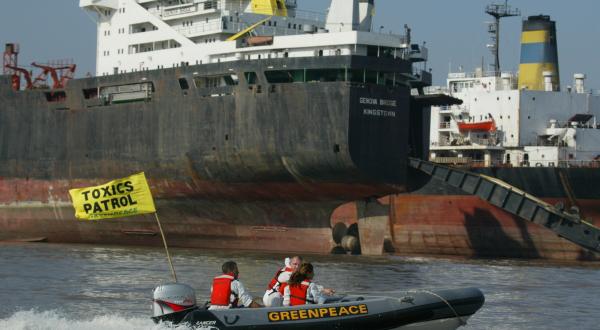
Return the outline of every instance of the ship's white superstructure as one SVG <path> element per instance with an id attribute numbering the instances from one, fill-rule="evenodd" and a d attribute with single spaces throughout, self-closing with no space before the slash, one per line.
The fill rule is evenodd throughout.
<path id="1" fill-rule="evenodd" d="M 328 15 L 297 10 L 296 0 L 80 0 L 80 6 L 97 14 L 97 75 L 108 75 L 199 64 L 272 58 L 353 55 L 367 55 L 374 52 L 399 57 L 409 55 L 414 59 L 427 51 L 411 47 L 407 36 L 371 32 L 372 16 L 375 0 L 332 0 Z"/>
<path id="2" fill-rule="evenodd" d="M 486 167 L 497 166 L 534 166 L 541 167 L 564 166 L 600 166 L 600 128 L 596 121 L 600 113 L 600 96 L 585 89 L 585 74 L 574 74 L 572 87 L 561 88 L 556 31 L 556 23 L 547 15 L 530 16 L 522 21 L 521 54 L 519 73 L 500 72 L 498 58 L 498 30 L 499 18 L 519 15 L 520 11 L 511 9 L 506 3 L 488 6 L 485 12 L 497 18 L 494 28 L 488 32 L 493 32 L 495 63 L 492 73 L 479 68 L 473 73 L 458 72 L 449 74 L 444 92 L 462 100 L 463 104 L 459 106 L 433 108 L 430 129 L 430 158 L 436 162 Z"/>
<path id="3" fill-rule="evenodd" d="M 584 82 L 585 75 L 579 74 L 574 75 L 573 88 L 567 87 L 560 90 L 547 78 L 546 90 L 537 91 L 517 88 L 517 75 L 512 73 L 497 74 L 479 69 L 474 73 L 450 73 L 447 82 L 447 86 L 442 90 L 465 102 L 460 106 L 442 107 L 433 107 L 432 112 L 430 136 L 430 159 L 444 163 L 464 164 L 474 166 L 586 166 L 596 163 L 600 158 L 600 126 L 596 119 L 600 116 L 600 96 L 585 89 Z"/>

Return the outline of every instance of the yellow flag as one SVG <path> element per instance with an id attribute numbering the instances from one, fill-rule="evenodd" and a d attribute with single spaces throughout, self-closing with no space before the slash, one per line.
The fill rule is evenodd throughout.
<path id="1" fill-rule="evenodd" d="M 69 190 L 75 211 L 75 215 L 78 219 L 87 220 L 95 220 L 124 217 L 148 213 L 152 213 L 156 212 L 152 196 L 144 174 L 143 172 L 126 178 L 115 180 L 99 186 L 76 189 Z"/>

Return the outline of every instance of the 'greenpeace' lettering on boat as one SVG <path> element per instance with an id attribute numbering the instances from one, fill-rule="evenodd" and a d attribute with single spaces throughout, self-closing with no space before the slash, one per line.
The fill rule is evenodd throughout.
<path id="1" fill-rule="evenodd" d="M 294 321 L 303 320 L 350 316 L 368 314 L 368 309 L 366 304 L 361 304 L 359 305 L 333 307 L 327 307 L 307 309 L 286 311 L 268 312 L 268 318 L 270 322 Z"/>

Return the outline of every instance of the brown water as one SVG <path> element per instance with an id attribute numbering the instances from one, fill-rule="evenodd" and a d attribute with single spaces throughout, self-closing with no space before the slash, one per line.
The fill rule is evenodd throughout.
<path id="1" fill-rule="evenodd" d="M 170 282 L 170 271 L 163 250 L 156 248 L 102 247 L 79 245 L 17 244 L 0 246 L 0 329 L 162 329 L 152 323 L 150 305 L 152 289 L 162 282 Z M 539 263 L 508 261 L 480 261 L 470 262 L 434 259 L 397 257 L 307 256 L 316 268 L 316 282 L 336 289 L 341 294 L 381 294 L 390 295 L 411 289 L 435 289 L 465 287 L 479 287 L 486 296 L 486 303 L 464 329 L 599 329 L 598 312 L 600 308 L 600 267 L 546 265 Z M 264 288 L 273 274 L 282 264 L 284 256 L 264 254 L 180 249 L 173 249 L 174 262 L 179 281 L 190 285 L 196 289 L 199 303 L 208 300 L 211 277 L 218 273 L 221 263 L 231 259 L 238 262 L 242 281 L 255 296 L 262 296 Z"/>

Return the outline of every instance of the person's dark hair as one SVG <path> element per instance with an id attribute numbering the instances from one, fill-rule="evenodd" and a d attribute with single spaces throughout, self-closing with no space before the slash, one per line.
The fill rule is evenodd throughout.
<path id="1" fill-rule="evenodd" d="M 229 262 L 225 262 L 222 266 L 222 270 L 223 274 L 233 273 L 235 272 L 237 268 L 237 264 L 233 261 L 227 261 Z"/>
<path id="2" fill-rule="evenodd" d="M 288 282 L 289 285 L 298 285 L 304 280 L 312 278 L 312 277 L 314 273 L 312 264 L 308 263 L 304 263 L 299 266 L 298 270 L 293 273 L 292 274 Z"/>

